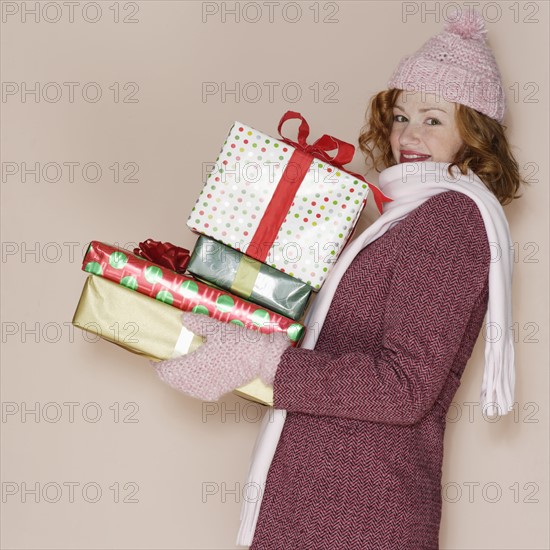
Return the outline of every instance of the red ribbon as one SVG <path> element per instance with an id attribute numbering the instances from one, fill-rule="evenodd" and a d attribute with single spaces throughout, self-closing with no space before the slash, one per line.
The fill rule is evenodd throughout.
<path id="1" fill-rule="evenodd" d="M 344 170 L 343 165 L 349 163 L 353 158 L 355 149 L 353 145 L 326 134 L 310 145 L 307 141 L 310 129 L 307 122 L 299 112 L 287 111 L 281 119 L 278 128 L 279 134 L 284 142 L 295 148 L 260 222 L 247 248 L 246 254 L 264 263 L 281 225 L 291 206 L 297 191 L 311 165 L 313 158 L 317 158 Z M 383 194 L 379 188 L 366 181 L 361 175 L 348 171 L 348 173 L 367 184 L 373 194 L 378 209 L 381 214 L 383 202 L 388 202 L 392 200 Z M 295 142 L 283 136 L 281 131 L 284 123 L 291 119 L 297 119 L 301 121 L 298 132 L 298 141 Z M 329 153 L 336 150 L 333 156 Z"/>
<path id="2" fill-rule="evenodd" d="M 265 262 L 270 249 L 273 244 L 280 227 L 288 213 L 298 189 L 311 165 L 312 155 L 296 149 L 293 153 L 287 165 L 284 170 L 261 220 L 246 250 L 247 255 L 261 262 Z"/>
<path id="3" fill-rule="evenodd" d="M 134 249 L 134 254 L 150 261 L 156 264 L 181 274 L 185 273 L 187 265 L 190 259 L 190 254 L 189 250 L 174 245 L 168 242 L 164 243 L 150 239 L 139 243 L 139 247 Z"/>
<path id="4" fill-rule="evenodd" d="M 299 150 L 340 168 L 345 164 L 349 163 L 353 159 L 355 148 L 353 145 L 326 134 L 310 145 L 307 142 L 310 130 L 308 123 L 300 113 L 291 111 L 287 111 L 281 119 L 278 127 L 278 131 L 283 141 Z M 298 132 L 298 142 L 295 142 L 283 136 L 281 130 L 286 120 L 297 119 L 301 120 Z M 332 157 L 328 153 L 333 150 L 337 151 Z"/>
<path id="5" fill-rule="evenodd" d="M 287 111 L 281 119 L 278 127 L 278 131 L 283 141 L 301 151 L 308 153 L 333 165 L 344 170 L 358 179 L 367 183 L 374 197 L 375 202 L 380 213 L 382 214 L 384 202 L 393 202 L 378 187 L 365 180 L 363 176 L 345 169 L 344 165 L 348 163 L 353 159 L 355 148 L 352 144 L 348 143 L 326 134 L 310 145 L 307 142 L 310 129 L 308 123 L 300 113 L 291 111 Z M 281 132 L 283 125 L 287 120 L 298 119 L 301 121 L 298 132 L 298 142 L 295 142 L 283 136 Z M 332 157 L 328 152 L 336 150 L 335 154 Z"/>

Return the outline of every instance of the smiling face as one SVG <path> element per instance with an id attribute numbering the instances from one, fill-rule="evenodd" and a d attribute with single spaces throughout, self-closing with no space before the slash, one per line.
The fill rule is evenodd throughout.
<path id="1" fill-rule="evenodd" d="M 421 93 L 401 92 L 397 98 L 393 110 L 393 120 L 390 138 L 392 153 L 396 163 L 429 161 L 451 163 L 463 144 L 455 120 L 455 113 L 456 105 L 432 94 Z"/>

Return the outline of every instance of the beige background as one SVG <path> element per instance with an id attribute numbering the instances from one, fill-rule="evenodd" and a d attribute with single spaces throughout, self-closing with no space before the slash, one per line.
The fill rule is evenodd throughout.
<path id="1" fill-rule="evenodd" d="M 369 96 L 384 87 L 397 61 L 440 30 L 452 2 L 300 2 L 301 16 L 294 3 L 280 2 L 270 15 L 265 2 L 239 2 L 240 22 L 229 12 L 235 2 L 153 1 L 119 2 L 80 3 L 71 15 L 62 2 L 41 3 L 33 16 L 34 2 L 2 2 L 2 384 L 2 549 L 233 549 L 250 455 L 264 410 L 230 394 L 214 405 L 187 398 L 159 382 L 148 362 L 106 342 L 91 343 L 69 325 L 86 275 L 79 270 L 83 249 L 92 238 L 126 245 L 151 237 L 192 247 L 196 238 L 184 224 L 204 181 L 203 164 L 214 160 L 234 119 L 275 135 L 279 118 L 287 109 L 298 110 L 309 119 L 314 140 L 325 131 L 355 144 Z M 533 181 L 522 198 L 505 208 L 517 248 L 513 287 L 517 364 L 516 411 L 493 424 L 483 417 L 478 402 L 483 366 L 483 340 L 479 338 L 448 417 L 444 471 L 444 504 L 440 542 L 443 549 L 547 549 L 550 545 L 548 530 L 548 206 L 548 2 L 484 2 L 490 41 L 500 65 L 509 104 L 505 122 L 513 149 L 526 177 Z M 202 95 L 203 83 L 234 90 L 237 82 L 241 93 Z M 377 216 L 371 204 L 360 222 L 362 228 Z M 362 159 L 357 154 L 351 168 L 362 172 Z M 39 163 L 39 174 L 21 175 Z M 23 94 L 38 83 L 38 95 Z M 74 178 L 63 163 L 75 163 Z M 120 179 L 115 182 L 115 162 L 120 164 Z M 94 183 L 96 164 L 102 176 Z M 92 101 L 98 88 L 102 99 Z M 292 102 L 298 89 L 302 100 Z"/>

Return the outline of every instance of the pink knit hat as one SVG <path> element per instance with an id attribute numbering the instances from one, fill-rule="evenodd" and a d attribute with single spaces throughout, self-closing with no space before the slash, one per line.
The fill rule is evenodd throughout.
<path id="1" fill-rule="evenodd" d="M 487 32 L 483 18 L 476 10 L 462 10 L 461 12 L 455 11 L 441 33 L 431 38 L 415 53 L 402 59 L 388 84 L 388 88 L 395 88 L 412 92 L 439 93 L 445 100 L 466 105 L 502 123 L 505 109 L 505 97 L 500 74 L 494 55 L 486 43 L 485 36 Z"/>

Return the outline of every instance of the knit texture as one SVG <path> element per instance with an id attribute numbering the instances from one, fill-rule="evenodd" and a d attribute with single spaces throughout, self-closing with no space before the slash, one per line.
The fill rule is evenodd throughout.
<path id="1" fill-rule="evenodd" d="M 388 88 L 395 88 L 412 92 L 438 93 L 447 101 L 466 105 L 500 122 L 504 121 L 505 97 L 500 74 L 495 58 L 485 39 L 487 31 L 482 17 L 476 10 L 464 9 L 451 15 L 444 31 L 428 40 L 417 52 L 402 59 L 388 83 Z"/>
<path id="2" fill-rule="evenodd" d="M 176 389 L 190 396 L 209 401 L 216 401 L 223 395 L 249 382 L 258 377 L 267 384 L 272 384 L 282 353 L 291 343 L 286 333 L 263 333 L 231 323 L 225 323 L 204 315 L 185 312 L 182 316 L 183 325 L 194 333 L 203 337 L 203 343 L 192 353 L 154 364 L 158 375 L 165 382 Z"/>
<path id="3" fill-rule="evenodd" d="M 274 407 L 289 411 L 269 472 L 251 550 L 352 550 L 389 549 L 414 550 L 437 549 L 441 510 L 441 477 L 445 417 L 480 330 L 487 307 L 490 251 L 482 216 L 473 200 L 461 193 L 448 190 L 429 199 L 357 255 L 340 282 L 314 350 L 290 348 L 283 353 L 274 381 Z"/>

